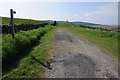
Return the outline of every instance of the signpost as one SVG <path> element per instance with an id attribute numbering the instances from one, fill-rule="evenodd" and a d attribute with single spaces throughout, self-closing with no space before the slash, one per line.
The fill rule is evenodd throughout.
<path id="1" fill-rule="evenodd" d="M 14 34 L 15 32 L 14 27 L 14 23 L 13 14 L 16 14 L 16 12 L 11 9 L 10 10 L 10 14 L 11 20 L 10 18 L 10 23 L 12 30 L 12 36 L 13 40 L 15 36 Z"/>

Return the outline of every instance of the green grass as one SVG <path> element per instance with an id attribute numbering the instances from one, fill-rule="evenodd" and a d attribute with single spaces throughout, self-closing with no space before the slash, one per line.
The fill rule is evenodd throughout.
<path id="1" fill-rule="evenodd" d="M 71 27 L 73 26 L 69 23 L 59 23 L 58 27 L 61 27 L 66 28 L 70 31 L 74 33 L 78 36 L 85 41 L 87 41 L 85 40 L 89 41 L 89 43 L 95 44 L 97 46 L 106 53 L 111 56 L 117 58 L 119 55 L 120 57 L 120 54 L 118 54 L 118 47 L 120 47 L 120 45 L 118 45 L 118 42 L 120 34 L 118 33 L 113 32 L 101 31 L 95 30 L 83 29 L 79 28 L 78 29 L 79 25 L 74 25 L 77 27 Z M 86 27 L 88 26 L 83 26 Z"/>
<path id="2" fill-rule="evenodd" d="M 37 44 L 39 43 L 39 40 L 41 37 L 42 36 L 51 29 L 54 27 L 52 26 L 46 26 L 45 28 L 41 27 L 37 29 L 25 31 L 21 31 L 15 34 L 15 39 L 12 39 L 12 36 L 9 34 L 2 34 L 2 59 L 3 65 L 2 63 L 3 69 L 3 74 L 7 72 L 11 69 L 11 66 L 15 64 L 17 60 L 18 60 L 23 56 L 27 55 L 32 48 Z"/>
<path id="3" fill-rule="evenodd" d="M 32 47 L 36 42 L 40 44 L 34 48 L 32 48 L 32 49 L 26 57 L 21 60 L 20 60 L 19 64 L 16 69 L 14 69 L 8 72 L 3 75 L 4 78 L 42 78 L 44 77 L 44 73 L 45 69 L 41 64 L 34 60 L 31 56 L 33 56 L 39 61 L 45 64 L 48 60 L 48 49 L 49 51 L 52 47 L 52 43 L 55 39 L 54 35 L 55 33 L 55 29 L 49 30 L 51 29 L 49 25 L 48 27 L 44 28 L 40 29 L 42 28 L 31 30 L 25 31 L 21 31 L 17 33 L 16 33 L 15 37 L 16 36 L 15 40 L 13 40 L 10 34 L 5 35 L 4 34 L 2 39 L 3 41 L 3 57 L 6 56 L 7 56 L 6 59 L 11 57 L 8 56 L 20 57 L 18 56 L 22 54 L 26 51 L 30 49 L 29 47 Z M 69 23 L 59 23 L 58 22 L 57 27 L 61 27 L 66 28 L 70 31 L 74 33 L 82 39 L 84 40 L 88 40 L 89 42 L 94 44 L 98 46 L 100 48 L 106 53 L 114 57 L 117 57 L 118 55 L 118 33 L 110 32 L 100 31 L 84 29 L 72 27 L 73 26 Z M 9 20 L 7 20 L 6 19 L 5 24 L 8 24 L 9 22 Z M 18 24 L 24 23 L 23 21 L 19 22 L 15 22 Z M 42 34 L 45 34 L 42 38 L 41 37 Z M 79 27 L 79 25 L 74 25 L 77 27 Z M 28 22 L 27 20 L 25 23 L 25 25 Z M 19 55 L 15 54 L 18 53 L 19 53 Z M 41 38 L 39 41 L 39 37 Z M 13 61 L 12 57 L 11 60 L 12 61 Z M 20 21 L 19 19 L 18 21 Z M 33 23 L 35 23 L 34 21 Z M 120 57 L 120 54 L 119 55 Z"/>
<path id="4" fill-rule="evenodd" d="M 89 42 L 94 44 L 98 46 L 100 48 L 106 53 L 113 57 L 117 57 L 120 56 L 120 54 L 118 54 L 118 40 L 119 36 L 118 38 L 119 34 L 120 33 L 109 32 L 101 31 L 93 30 L 83 29 L 77 28 L 67 27 L 68 29 L 77 35 L 84 40 L 90 41 Z"/>
<path id="5" fill-rule="evenodd" d="M 53 29 L 53 26 L 47 25 L 49 26 L 45 26 L 45 28 L 41 27 L 40 28 L 26 31 L 22 31 L 15 33 L 15 39 L 12 39 L 12 38 L 11 34 L 4 34 L 0 35 L 2 36 L 1 43 L 2 41 L 2 59 L 3 65 L 2 63 L 3 76 L 6 76 L 11 74 L 13 76 L 8 76 L 11 77 L 15 78 L 20 77 L 29 77 L 32 75 L 34 75 L 35 78 L 34 71 L 30 72 L 29 71 L 29 67 L 32 63 L 31 62 L 32 61 L 30 56 L 29 54 L 31 54 L 36 57 L 38 60 L 38 58 L 42 61 L 47 60 L 47 58 L 45 57 L 47 53 L 42 49 L 47 49 L 44 46 L 44 40 L 43 40 L 39 41 L 43 35 L 47 33 L 49 30 Z M 14 23 L 18 25 L 19 24 L 33 24 L 48 23 L 52 23 L 54 22 L 46 21 L 41 21 L 28 19 L 24 19 L 14 18 Z M 10 18 L 5 17 L 1 17 L 2 21 L 2 23 L 0 25 L 9 25 L 10 19 Z M 41 44 L 40 48 L 35 48 L 32 53 L 31 52 L 33 48 L 34 47 L 40 43 L 42 43 L 42 41 L 43 41 L 43 45 Z M 38 54 L 33 54 L 33 53 L 37 53 L 36 50 L 36 49 L 40 49 L 41 52 L 38 52 Z M 21 69 L 22 68 L 18 68 L 22 65 L 23 66 L 29 65 L 27 68 L 25 67 Z M 20 65 L 19 62 L 22 58 L 26 58 L 22 60 L 23 63 L 20 62 Z M 28 71 L 30 73 L 25 72 L 27 73 L 25 75 L 24 71 Z M 19 71 L 15 72 L 15 76 L 14 73 L 15 70 L 17 70 Z M 41 54 L 44 56 L 38 56 L 36 55 L 41 55 Z M 40 70 L 42 70 L 41 68 L 44 68 L 40 66 Z M 38 65 L 37 61 L 35 64 L 36 65 Z M 39 71 L 38 69 L 36 70 L 35 68 L 36 72 Z M 49 41 L 51 39 L 53 39 L 49 37 Z M 13 70 L 12 69 L 16 68 L 17 69 Z M 35 67 L 33 64 L 32 67 Z M 30 62 L 29 64 L 29 60 L 31 61 Z M 40 76 L 42 75 L 37 74 Z M 35 61 L 33 59 L 34 63 Z M 44 39 L 46 39 L 45 37 Z M 16 73 L 18 72 L 18 74 Z M 31 77 L 32 78 L 34 76 Z M 47 43 L 47 40 L 46 41 Z M 31 74 L 32 73 L 34 74 Z"/>
<path id="6" fill-rule="evenodd" d="M 39 63 L 34 60 L 33 60 L 31 56 L 33 56 L 41 62 L 43 62 L 45 64 L 48 59 L 47 56 L 48 58 L 48 52 L 47 52 L 51 47 L 51 43 L 55 40 L 54 36 L 55 32 L 55 29 L 53 29 L 51 30 L 40 39 L 42 40 L 39 40 L 39 42 L 40 44 L 33 49 L 28 56 L 21 60 L 17 68 L 13 70 L 10 72 L 6 73 L 3 77 L 10 78 L 39 78 L 44 77 L 43 73 L 44 73 L 45 68 Z"/>
<path id="7" fill-rule="evenodd" d="M 57 27 L 72 27 L 71 23 L 64 23 L 60 22 L 62 23 L 57 23 Z"/>
<path id="8" fill-rule="evenodd" d="M 42 21 L 29 19 L 26 19 L 14 18 L 14 24 L 18 25 L 21 24 L 35 24 L 48 23 L 52 23 L 54 22 L 46 21 Z M 0 26 L 1 25 L 9 25 L 10 21 L 10 18 L 6 17 L 1 17 L 0 20 L 1 20 L 2 18 L 2 22 L 0 21 Z"/>
<path id="9" fill-rule="evenodd" d="M 114 30 L 118 29 L 118 26 L 114 26 L 102 25 L 95 25 L 93 26 L 89 26 L 92 27 L 96 27 L 106 29 L 110 30 Z"/>

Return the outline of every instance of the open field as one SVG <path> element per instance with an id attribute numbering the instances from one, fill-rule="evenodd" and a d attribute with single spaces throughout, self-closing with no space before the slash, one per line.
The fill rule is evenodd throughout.
<path id="1" fill-rule="evenodd" d="M 77 34 L 75 35 L 80 35 L 78 36 L 89 41 L 90 42 L 91 42 L 98 46 L 102 49 L 104 50 L 102 51 L 104 51 L 112 56 L 117 57 L 118 57 L 118 55 L 120 56 L 120 54 L 119 55 L 118 53 L 118 42 L 119 36 L 120 34 L 118 33 L 112 32 L 100 31 L 94 30 L 82 29 L 76 28 L 68 27 L 69 30 L 75 33 Z"/>
<path id="2" fill-rule="evenodd" d="M 106 78 L 104 77 L 110 78 L 117 77 L 117 60 L 119 55 L 120 57 L 120 54 L 118 54 L 118 45 L 119 33 L 113 32 L 102 31 L 86 29 L 79 28 L 79 25 L 75 25 L 78 27 L 73 27 L 72 24 L 68 23 L 57 23 L 57 25 L 55 26 L 48 25 L 44 27 L 39 27 L 41 28 L 26 31 L 22 31 L 15 33 L 15 39 L 12 39 L 12 38 L 11 34 L 2 34 L 2 48 L 3 68 L 3 77 L 6 78 L 42 78 L 46 77 L 47 78 L 51 77 L 50 75 L 54 74 L 54 75 L 57 79 L 58 77 L 62 78 L 66 77 L 67 78 L 73 77 L 74 78 L 86 78 L 84 77 L 91 78 Z M 15 23 L 19 24 L 24 24 L 22 20 Z M 34 22 L 33 20 L 32 24 L 41 23 L 41 21 L 39 22 Z M 3 23 L 8 24 L 7 18 Z M 59 69 L 64 71 L 60 73 Z M 61 74 L 65 72 L 65 76 Z M 28 21 L 26 20 L 25 25 Z M 69 73 L 67 73 L 67 68 L 68 70 Z M 97 75 L 93 74 L 97 73 Z M 81 63 L 78 62 L 81 61 Z M 84 74 L 81 73 L 84 72 Z M 74 66 L 72 67 L 69 66 Z M 85 69 L 82 68 L 87 68 Z M 85 72 L 90 72 L 88 73 Z"/>
<path id="3" fill-rule="evenodd" d="M 110 29 L 110 30 L 118 28 L 118 26 L 114 26 L 102 25 L 95 25 L 90 27 L 98 27 L 106 29 Z"/>
<path id="4" fill-rule="evenodd" d="M 114 26 L 102 25 L 95 25 L 90 27 L 94 27 L 101 28 L 105 29 L 110 30 L 114 32 L 120 31 L 120 27 L 118 26 Z"/>
<path id="5" fill-rule="evenodd" d="M 29 19 L 26 19 L 14 18 L 14 24 L 18 25 L 21 24 L 36 24 L 47 23 L 51 23 L 53 22 L 47 21 L 42 21 Z M 10 23 L 10 18 L 6 17 L 1 17 L 2 21 L 2 23 L 0 25 L 9 25 Z"/>

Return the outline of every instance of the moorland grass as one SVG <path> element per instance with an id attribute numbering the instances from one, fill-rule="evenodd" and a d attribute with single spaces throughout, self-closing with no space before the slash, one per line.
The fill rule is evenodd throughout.
<path id="1" fill-rule="evenodd" d="M 2 61 L 3 65 L 2 63 L 3 74 L 9 71 L 14 64 L 16 64 L 17 60 L 18 60 L 23 56 L 24 56 L 30 52 L 35 45 L 39 43 L 40 38 L 45 34 L 51 29 L 54 27 L 52 26 L 47 26 L 44 28 L 40 27 L 40 28 L 32 30 L 25 31 L 21 31 L 15 34 L 15 39 L 12 39 L 12 36 L 9 34 L 2 34 Z"/>
<path id="2" fill-rule="evenodd" d="M 21 60 L 17 68 L 13 70 L 12 71 L 7 73 L 3 76 L 5 78 L 3 79 L 8 78 L 43 78 L 44 76 L 45 67 L 38 62 L 40 62 L 46 65 L 46 63 L 48 60 L 48 51 L 51 47 L 51 43 L 55 40 L 54 33 L 55 35 L 55 29 L 51 29 L 53 30 L 47 31 L 49 32 L 45 34 L 39 41 L 40 44 L 33 49 L 28 56 Z M 31 57 L 34 56 L 38 61 L 35 60 Z"/>
<path id="3" fill-rule="evenodd" d="M 24 19 L 18 18 L 14 18 L 14 24 L 18 25 L 21 24 L 35 24 L 48 23 L 52 23 L 54 22 L 47 21 L 43 21 L 30 19 Z M 6 17 L 1 17 L 0 20 L 1 18 L 0 25 L 9 25 L 10 23 L 10 18 Z M 1 23 L 1 21 L 2 21 L 2 22 Z"/>
<path id="4" fill-rule="evenodd" d="M 81 38 L 81 39 L 86 41 L 87 39 L 88 42 L 93 44 L 97 46 L 103 51 L 109 55 L 115 58 L 120 57 L 120 55 L 118 51 L 120 50 L 118 49 L 120 46 L 119 44 L 118 46 L 119 42 L 118 44 L 120 38 L 120 34 L 115 32 L 100 31 L 96 30 L 84 29 L 79 28 L 79 25 L 75 25 L 75 27 L 72 27 L 72 24 L 68 23 L 59 23 L 58 27 L 60 27 L 67 28 L 67 29 L 75 34 Z M 87 27 L 89 26 L 85 26 L 83 27 Z M 81 24 L 80 26 L 82 26 Z"/>
<path id="5" fill-rule="evenodd" d="M 112 32 L 100 31 L 94 30 L 84 29 L 69 27 L 66 28 L 68 29 L 80 37 L 81 39 L 86 40 L 94 44 L 100 48 L 106 53 L 113 57 L 117 57 L 120 56 L 120 54 L 118 52 L 118 42 L 119 36 L 120 34 L 118 33 Z"/>

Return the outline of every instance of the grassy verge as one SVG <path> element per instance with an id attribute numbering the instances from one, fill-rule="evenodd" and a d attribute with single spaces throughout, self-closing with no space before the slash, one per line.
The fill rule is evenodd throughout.
<path id="1" fill-rule="evenodd" d="M 8 78 L 39 78 L 44 77 L 43 72 L 44 74 L 44 70 L 45 68 L 38 62 L 41 62 L 45 64 L 46 64 L 46 61 L 48 61 L 48 50 L 51 49 L 51 44 L 55 39 L 54 37 L 55 29 L 52 29 L 52 30 L 48 32 L 48 33 L 43 36 L 39 42 L 40 44 L 32 50 L 32 52 L 25 58 L 20 61 L 20 63 L 16 69 L 15 69 L 11 72 L 6 73 L 3 77 L 5 78 L 3 79 Z M 34 60 L 31 56 L 33 56 L 39 61 Z"/>
<path id="2" fill-rule="evenodd" d="M 84 40 L 86 40 L 92 43 L 93 43 L 103 50 L 103 51 L 113 57 L 117 57 L 120 56 L 120 54 L 118 54 L 118 40 L 119 36 L 118 38 L 119 34 L 120 33 L 108 32 L 102 31 L 90 30 L 77 28 L 69 27 L 67 27 L 68 29 L 77 35 Z"/>
<path id="3" fill-rule="evenodd" d="M 22 57 L 29 54 L 29 53 L 32 49 L 34 46 L 38 44 L 41 37 L 48 32 L 51 28 L 52 30 L 53 26 L 47 26 L 44 28 L 40 28 L 32 30 L 25 31 L 21 31 L 15 34 L 15 39 L 12 39 L 12 36 L 9 34 L 5 35 L 7 34 L 2 34 L 2 45 L 3 43 L 2 48 L 2 59 L 3 65 L 2 63 L 3 71 L 3 76 L 4 74 L 5 73 L 7 72 L 14 67 L 12 66 L 16 66 L 17 63 L 20 59 Z"/>

